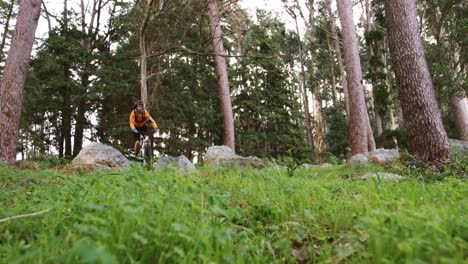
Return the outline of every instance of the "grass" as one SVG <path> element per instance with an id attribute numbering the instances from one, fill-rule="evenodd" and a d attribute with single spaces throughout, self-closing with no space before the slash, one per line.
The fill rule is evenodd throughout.
<path id="1" fill-rule="evenodd" d="M 0 263 L 7 263 L 278 263 L 466 263 L 467 256 L 468 224 L 467 218 L 468 192 L 466 180 L 450 178 L 438 181 L 422 181 L 411 177 L 402 181 L 359 180 L 355 175 L 369 171 L 385 171 L 377 167 L 352 169 L 344 166 L 329 168 L 299 169 L 290 177 L 285 169 L 268 168 L 259 170 L 202 167 L 195 173 L 185 176 L 172 171 L 154 173 L 137 166 L 124 171 L 112 172 L 74 171 L 65 166 L 47 169 L 38 166 L 23 170 L 16 170 L 0 165 L 0 219 L 51 209 L 40 215 L 0 222 Z"/>

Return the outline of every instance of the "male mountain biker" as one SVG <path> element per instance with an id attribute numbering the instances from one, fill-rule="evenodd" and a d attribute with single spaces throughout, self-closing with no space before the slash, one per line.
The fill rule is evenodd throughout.
<path id="1" fill-rule="evenodd" d="M 140 147 L 140 143 L 139 141 L 141 132 L 146 133 L 149 131 L 146 125 L 149 120 L 156 133 L 158 133 L 159 129 L 155 121 L 151 116 L 148 111 L 145 110 L 143 102 L 141 100 L 137 100 L 132 111 L 131 111 L 129 120 L 130 122 L 130 126 L 134 134 L 134 142 L 135 140 L 134 147 L 135 155 L 139 155 L 138 154 Z"/>

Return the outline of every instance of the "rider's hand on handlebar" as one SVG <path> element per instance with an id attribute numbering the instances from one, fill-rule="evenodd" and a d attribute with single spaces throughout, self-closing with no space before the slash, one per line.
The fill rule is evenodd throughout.
<path id="1" fill-rule="evenodd" d="M 131 130 L 135 133 L 138 133 L 138 130 L 135 128 L 134 128 Z"/>

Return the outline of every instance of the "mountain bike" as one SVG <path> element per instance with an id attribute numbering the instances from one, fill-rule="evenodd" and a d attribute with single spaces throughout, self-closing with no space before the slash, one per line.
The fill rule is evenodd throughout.
<path id="1" fill-rule="evenodd" d="M 146 165 L 153 157 L 152 145 L 151 142 L 150 137 L 148 132 L 141 131 L 137 132 L 139 133 L 140 139 L 139 138 L 140 144 L 140 149 L 138 155 L 137 153 L 137 158 L 139 158 L 143 160 L 143 164 Z"/>

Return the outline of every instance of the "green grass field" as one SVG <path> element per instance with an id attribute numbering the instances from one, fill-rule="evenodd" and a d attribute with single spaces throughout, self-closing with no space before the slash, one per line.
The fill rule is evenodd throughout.
<path id="1" fill-rule="evenodd" d="M 261 170 L 222 168 L 200 168 L 196 173 L 185 176 L 172 171 L 154 173 L 138 166 L 119 172 L 74 171 L 65 167 L 18 170 L 0 165 L 0 219 L 49 210 L 38 215 L 7 220 L 0 223 L 0 263 L 292 263 L 468 263 L 468 222 L 467 218 L 468 188 L 466 180 L 453 178 L 425 181 L 411 177 L 401 181 L 359 180 L 357 174 L 367 171 L 384 171 L 377 167 L 354 169 L 342 166 L 330 168 L 297 169 L 292 176 L 284 169 L 269 168 Z"/>

